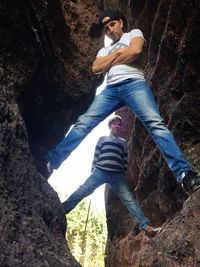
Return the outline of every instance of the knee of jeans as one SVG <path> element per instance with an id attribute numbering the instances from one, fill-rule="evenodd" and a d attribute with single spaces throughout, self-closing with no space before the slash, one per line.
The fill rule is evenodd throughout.
<path id="1" fill-rule="evenodd" d="M 131 192 L 127 192 L 125 193 L 120 197 L 122 197 L 122 201 L 125 202 L 129 203 L 130 202 L 134 202 L 135 200 L 134 194 Z"/>
<path id="2" fill-rule="evenodd" d="M 92 129 L 94 128 L 97 123 L 96 124 L 97 119 L 96 121 L 95 117 L 91 117 L 83 115 L 81 115 L 78 119 L 75 125 L 74 124 L 74 128 L 82 132 L 88 132 Z"/>
<path id="3" fill-rule="evenodd" d="M 123 199 L 122 202 L 125 206 L 134 208 L 138 206 L 136 199 L 132 197 L 130 197 Z"/>
<path id="4" fill-rule="evenodd" d="M 152 136 L 159 136 L 163 138 L 170 138 L 171 134 L 171 133 L 167 127 L 165 126 L 161 127 L 155 127 L 155 128 L 151 130 L 152 134 Z"/>
<path id="5" fill-rule="evenodd" d="M 165 134 L 169 132 L 169 131 L 165 123 L 161 120 L 162 121 L 152 121 L 148 124 L 148 128 L 150 132 L 153 132 L 157 134 L 158 135 L 162 135 L 164 132 Z"/>

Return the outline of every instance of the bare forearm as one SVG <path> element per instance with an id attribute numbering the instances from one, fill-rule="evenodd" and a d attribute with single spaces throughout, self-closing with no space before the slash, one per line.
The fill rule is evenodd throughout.
<path id="1" fill-rule="evenodd" d="M 139 37 L 138 37 L 131 39 L 130 46 L 128 47 L 123 49 L 116 59 L 112 62 L 111 67 L 116 65 L 123 64 L 129 64 L 135 61 L 136 58 L 142 53 L 143 47 L 145 42 L 143 38 Z"/>
<path id="2" fill-rule="evenodd" d="M 119 57 L 116 57 L 114 61 L 113 60 L 110 67 L 121 64 L 129 64 L 133 62 L 141 53 L 143 51 L 139 50 L 134 50 L 130 48 L 126 48 L 122 53 L 117 56 Z"/>
<path id="3" fill-rule="evenodd" d="M 106 72 L 107 71 L 113 66 L 121 64 L 129 64 L 133 62 L 141 53 L 143 48 L 144 42 L 143 38 L 139 37 L 135 37 L 137 38 L 133 38 L 130 43 L 130 46 L 126 48 L 120 48 L 115 51 L 107 56 L 103 57 L 97 57 L 93 64 L 92 69 L 93 73 L 97 74 Z"/>
<path id="4" fill-rule="evenodd" d="M 111 66 L 114 61 L 115 61 L 118 56 L 119 56 L 120 52 L 119 52 L 116 51 L 111 54 L 107 56 L 103 57 L 98 57 L 94 62 L 92 66 L 92 69 L 93 73 L 97 74 L 106 72 Z"/>

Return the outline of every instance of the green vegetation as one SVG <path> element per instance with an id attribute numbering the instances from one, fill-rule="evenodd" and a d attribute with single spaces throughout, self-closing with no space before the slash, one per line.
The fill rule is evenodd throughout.
<path id="1" fill-rule="evenodd" d="M 105 249 L 106 240 L 107 234 L 107 230 L 105 218 L 105 211 L 97 211 L 90 208 L 91 204 L 84 200 L 77 205 L 75 209 L 70 212 L 67 216 L 67 231 L 66 236 L 70 250 L 73 255 L 81 265 L 83 267 L 104 267 Z"/>

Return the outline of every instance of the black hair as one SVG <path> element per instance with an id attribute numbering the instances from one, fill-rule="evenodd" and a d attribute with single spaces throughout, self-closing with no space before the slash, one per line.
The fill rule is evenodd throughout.
<path id="1" fill-rule="evenodd" d="M 115 10 L 107 9 L 108 10 L 104 10 L 102 13 L 99 18 L 99 24 L 103 24 L 102 22 L 103 18 L 108 17 L 112 20 L 118 20 L 122 18 L 122 16 L 119 11 Z"/>

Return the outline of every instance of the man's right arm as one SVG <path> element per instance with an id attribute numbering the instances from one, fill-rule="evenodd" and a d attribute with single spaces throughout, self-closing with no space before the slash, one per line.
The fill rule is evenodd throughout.
<path id="1" fill-rule="evenodd" d="M 115 61 L 115 59 L 121 54 L 121 50 L 123 49 L 119 49 L 110 54 L 106 56 L 98 56 L 93 63 L 92 68 L 92 70 L 94 74 L 98 74 L 106 72 L 110 67 L 111 66 L 113 61 Z"/>
<path id="2" fill-rule="evenodd" d="M 91 169 L 92 171 L 95 166 L 96 164 L 97 163 L 101 148 L 101 137 L 100 137 L 95 147 L 94 155 L 92 163 L 92 169 Z"/>

